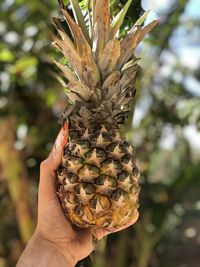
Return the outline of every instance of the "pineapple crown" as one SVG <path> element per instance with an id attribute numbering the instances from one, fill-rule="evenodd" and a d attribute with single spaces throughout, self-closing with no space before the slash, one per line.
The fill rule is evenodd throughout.
<path id="1" fill-rule="evenodd" d="M 53 61 L 61 71 L 68 83 L 57 76 L 59 80 L 66 89 L 68 100 L 68 105 L 64 114 L 64 119 L 70 119 L 76 129 L 81 128 L 87 128 L 91 125 L 95 127 L 103 124 L 118 128 L 123 122 L 129 110 L 129 103 L 131 98 L 135 95 L 134 84 L 136 73 L 138 68 L 137 63 L 137 59 L 134 55 L 134 50 L 144 38 L 154 27 L 157 23 L 157 19 L 143 27 L 142 25 L 148 14 L 148 10 L 138 19 L 124 39 L 120 41 L 117 37 L 119 31 L 132 0 L 127 1 L 125 5 L 112 21 L 110 11 L 109 0 L 88 0 L 87 17 L 87 21 L 85 20 L 80 6 L 78 0 L 70 0 L 73 12 L 74 20 L 69 14 L 62 0 L 58 0 L 61 10 L 73 36 L 73 40 L 71 40 L 58 19 L 53 16 L 52 21 L 59 35 L 53 35 L 53 43 L 61 52 L 68 61 L 67 66 L 63 65 L 56 61 Z"/>

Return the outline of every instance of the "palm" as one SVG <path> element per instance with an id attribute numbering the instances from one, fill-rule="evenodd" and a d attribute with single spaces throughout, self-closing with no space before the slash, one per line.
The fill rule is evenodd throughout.
<path id="1" fill-rule="evenodd" d="M 93 249 L 92 244 L 92 235 L 90 231 L 85 229 L 74 229 L 70 223 L 69 223 L 64 214 L 56 194 L 56 192 L 48 202 L 48 205 L 42 205 L 41 210 L 39 205 L 39 221 L 38 219 L 41 234 L 47 239 L 53 243 L 61 249 L 63 254 L 76 251 L 78 259 L 81 259 L 87 256 L 91 253 Z"/>

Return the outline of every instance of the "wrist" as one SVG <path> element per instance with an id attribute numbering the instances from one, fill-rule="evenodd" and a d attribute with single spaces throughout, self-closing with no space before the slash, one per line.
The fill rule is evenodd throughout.
<path id="1" fill-rule="evenodd" d="M 32 246 L 37 247 L 39 247 L 43 252 L 43 250 L 46 251 L 46 255 L 54 258 L 56 263 L 58 263 L 59 261 L 59 267 L 60 265 L 61 267 L 60 262 L 62 262 L 66 265 L 63 265 L 63 266 L 68 267 L 73 267 L 75 266 L 77 262 L 69 255 L 67 255 L 61 252 L 58 246 L 53 242 L 45 238 L 36 230 L 31 240 L 32 244 Z M 56 264 L 55 266 L 57 266 Z"/>
<path id="2" fill-rule="evenodd" d="M 53 267 L 57 266 L 62 267 L 74 267 L 76 263 L 72 258 L 62 254 L 57 247 L 53 243 L 48 240 L 44 238 L 36 231 L 29 242 L 22 255 L 17 265 L 17 267 L 25 267 L 29 266 L 34 267 Z"/>

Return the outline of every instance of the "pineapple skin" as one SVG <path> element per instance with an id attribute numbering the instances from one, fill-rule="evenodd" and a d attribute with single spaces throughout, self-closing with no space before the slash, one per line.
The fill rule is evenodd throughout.
<path id="1" fill-rule="evenodd" d="M 135 163 L 134 148 L 127 142 L 125 138 L 120 137 L 118 130 L 107 130 L 105 126 L 101 126 L 100 130 L 95 130 L 93 134 L 86 131 L 81 136 L 76 134 L 69 139 L 65 147 L 62 159 L 62 163 L 58 171 L 58 178 L 57 189 L 63 210 L 67 218 L 75 225 L 81 228 L 89 228 L 102 227 L 111 230 L 115 230 L 129 223 L 135 215 L 138 208 L 138 197 L 140 189 L 139 182 L 139 172 Z"/>

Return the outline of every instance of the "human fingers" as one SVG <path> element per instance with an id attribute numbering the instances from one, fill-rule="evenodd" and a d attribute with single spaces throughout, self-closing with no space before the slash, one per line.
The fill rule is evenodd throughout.
<path id="1" fill-rule="evenodd" d="M 39 199 L 42 194 L 43 198 L 46 197 L 48 200 L 56 192 L 55 183 L 56 173 L 55 173 L 61 162 L 62 155 L 63 151 L 63 148 L 67 141 L 68 135 L 68 127 L 66 123 L 65 126 L 61 128 L 61 129 L 56 139 L 55 143 L 51 152 L 48 157 L 48 158 L 43 161 L 42 162 L 40 166 L 40 173 L 39 194 Z"/>
<path id="2" fill-rule="evenodd" d="M 109 234 L 121 231 L 133 225 L 137 221 L 139 216 L 139 212 L 137 210 L 132 220 L 127 224 L 117 229 L 109 230 L 102 228 L 98 228 L 94 230 L 93 229 L 93 234 L 95 237 L 95 238 L 99 240 L 105 236 Z"/>

